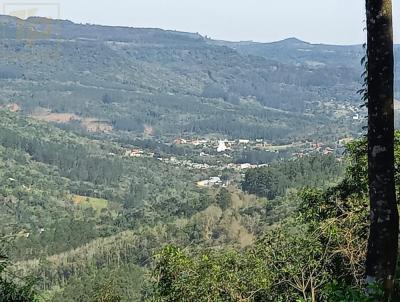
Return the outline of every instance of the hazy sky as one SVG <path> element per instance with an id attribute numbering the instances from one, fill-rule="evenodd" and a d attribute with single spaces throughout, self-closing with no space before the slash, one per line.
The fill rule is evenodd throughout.
<path id="1" fill-rule="evenodd" d="M 6 1 L 0 0 L 3 13 L 9 14 L 16 11 L 20 14 L 26 9 L 28 15 L 33 14 L 68 19 L 76 22 L 109 25 L 118 25 L 140 27 L 153 27 L 194 32 L 198 32 L 216 39 L 235 40 L 274 41 L 290 37 L 296 37 L 306 41 L 317 43 L 352 44 L 363 42 L 365 33 L 363 33 L 364 7 L 365 0 L 57 0 L 47 0 L 43 2 L 26 0 L 20 1 L 10 0 Z M 395 39 L 399 44 L 400 38 L 400 0 L 394 0 L 395 26 Z M 36 3 L 29 6 L 25 3 Z"/>

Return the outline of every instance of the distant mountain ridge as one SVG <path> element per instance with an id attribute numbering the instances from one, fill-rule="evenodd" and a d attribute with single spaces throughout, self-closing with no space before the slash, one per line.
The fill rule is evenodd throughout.
<path id="1" fill-rule="evenodd" d="M 29 28 L 39 33 L 46 32 L 49 38 L 78 39 L 93 39 L 106 41 L 125 42 L 135 42 L 142 41 L 143 38 L 159 38 L 163 35 L 178 39 L 187 40 L 193 39 L 196 40 L 202 40 L 203 38 L 198 34 L 165 30 L 154 28 L 139 28 L 116 26 L 112 26 L 85 24 L 77 24 L 67 20 L 57 20 L 40 17 L 30 17 L 25 20 L 5 15 L 0 15 L 0 23 L 12 26 L 18 30 L 21 30 Z M 28 35 L 27 38 L 36 39 L 35 34 L 30 37 Z"/>
<path id="2" fill-rule="evenodd" d="M 77 24 L 67 20 L 57 20 L 40 17 L 30 17 L 25 20 L 10 16 L 4 15 L 0 15 L 0 24 L 10 26 L 7 29 L 3 28 L 3 38 L 15 37 L 33 39 L 41 39 L 44 32 L 49 39 L 87 39 L 101 41 L 123 42 L 130 43 L 146 43 L 154 44 L 185 43 L 208 44 L 228 47 L 246 55 L 252 55 L 259 56 L 285 63 L 297 62 L 307 59 L 322 60 L 322 63 L 339 63 L 340 65 L 353 64 L 363 53 L 361 45 L 340 46 L 336 45 L 312 44 L 298 39 L 294 37 L 274 42 L 265 43 L 249 41 L 243 41 L 235 42 L 218 40 L 214 40 L 204 37 L 197 33 L 193 33 L 153 28 L 140 28 L 117 26 L 111 26 L 87 24 Z M 345 59 L 345 61 L 338 60 L 338 55 L 340 59 Z M 11 32 L 13 28 L 17 32 Z"/>

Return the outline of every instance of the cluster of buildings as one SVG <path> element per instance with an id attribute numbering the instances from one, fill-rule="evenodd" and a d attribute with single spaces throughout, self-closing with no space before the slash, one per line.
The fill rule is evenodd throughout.
<path id="1" fill-rule="evenodd" d="M 147 152 L 143 150 L 135 148 L 127 150 L 126 149 L 125 156 L 128 157 L 133 157 L 137 158 L 141 157 L 152 158 L 155 156 L 155 153 L 149 152 Z"/>
<path id="2" fill-rule="evenodd" d="M 216 163 L 206 162 L 195 162 L 190 159 L 177 157 L 173 156 L 163 157 L 154 153 L 137 148 L 129 149 L 125 151 L 125 157 L 144 158 L 156 158 L 159 160 L 172 165 L 198 170 L 232 170 L 241 172 L 247 169 L 253 169 L 268 166 L 268 164 L 236 163 L 231 159 L 233 155 L 225 151 L 235 151 L 249 148 L 274 152 L 280 152 L 277 150 L 297 150 L 291 154 L 293 157 L 300 158 L 317 153 L 325 155 L 333 154 L 338 155 L 345 145 L 350 142 L 353 138 L 344 137 L 339 139 L 334 147 L 323 143 L 306 141 L 294 143 L 286 146 L 273 146 L 261 139 L 253 140 L 242 139 L 234 140 L 203 140 L 197 139 L 193 140 L 179 139 L 175 139 L 175 144 L 189 144 L 195 146 L 204 146 L 210 149 L 216 148 L 216 154 L 208 154 L 203 151 L 200 152 L 200 157 L 205 157 L 209 158 L 216 157 L 220 158 L 225 157 L 230 158 L 230 160 L 220 160 Z M 221 180 L 217 176 L 197 183 L 201 186 L 219 185 Z"/>
<path id="3" fill-rule="evenodd" d="M 227 169 L 231 170 L 240 171 L 248 169 L 253 169 L 268 166 L 268 164 L 259 164 L 259 165 L 247 163 L 238 164 L 236 163 L 229 163 L 218 165 L 218 166 L 205 163 L 197 163 L 193 162 L 190 160 L 180 160 L 174 157 L 172 157 L 168 159 L 163 159 L 163 161 L 172 164 L 182 166 L 189 168 L 201 170 L 209 170 L 207 169 L 222 170 L 220 171 Z"/>
<path id="4" fill-rule="evenodd" d="M 301 158 L 308 155 L 318 153 L 325 155 L 335 154 L 336 155 L 340 156 L 343 152 L 347 144 L 354 140 L 353 138 L 349 137 L 343 137 L 337 141 L 334 148 L 333 148 L 322 143 L 314 142 L 307 142 L 308 146 L 306 146 L 299 151 L 291 154 L 295 157 Z"/>
<path id="5" fill-rule="evenodd" d="M 263 139 L 249 140 L 250 139 L 224 140 L 218 140 L 196 139 L 192 140 L 188 139 L 178 138 L 174 140 L 174 144 L 179 145 L 191 145 L 195 147 L 200 146 L 215 149 L 217 153 L 222 153 L 237 148 L 242 147 L 246 148 L 247 144 L 258 148 L 264 148 L 272 145 L 265 143 Z"/>
<path id="6" fill-rule="evenodd" d="M 211 177 L 208 179 L 197 182 L 197 186 L 200 187 L 210 187 L 215 186 L 226 185 L 225 183 L 224 185 L 220 177 Z"/>
<path id="7" fill-rule="evenodd" d="M 193 162 L 190 160 L 179 160 L 179 159 L 175 157 L 172 157 L 163 159 L 161 160 L 164 161 L 164 162 L 189 168 L 201 170 L 206 170 L 212 168 L 217 168 L 217 167 L 210 165 L 206 163 L 197 163 Z"/>
<path id="8" fill-rule="evenodd" d="M 198 146 L 202 146 L 206 147 L 209 143 L 210 142 L 206 139 L 195 139 L 193 140 L 181 138 L 178 138 L 174 140 L 174 144 L 179 145 L 187 145 Z"/>
<path id="9" fill-rule="evenodd" d="M 310 143 L 310 146 L 307 148 L 305 148 L 300 151 L 291 154 L 293 155 L 293 156 L 298 158 L 302 158 L 311 154 L 319 153 L 325 155 L 335 154 L 335 149 L 332 148 L 321 143 Z"/>

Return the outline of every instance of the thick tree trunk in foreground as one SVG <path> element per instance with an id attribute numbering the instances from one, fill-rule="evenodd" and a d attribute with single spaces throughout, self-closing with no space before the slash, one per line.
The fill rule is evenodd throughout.
<path id="1" fill-rule="evenodd" d="M 393 98 L 394 67 L 393 48 L 392 13 L 392 0 L 366 0 L 368 40 L 367 44 L 368 68 L 368 161 L 371 222 L 366 265 L 367 282 L 383 282 L 386 292 L 389 296 L 393 289 L 397 258 L 399 221 L 395 192 L 394 173 L 394 121 Z"/>

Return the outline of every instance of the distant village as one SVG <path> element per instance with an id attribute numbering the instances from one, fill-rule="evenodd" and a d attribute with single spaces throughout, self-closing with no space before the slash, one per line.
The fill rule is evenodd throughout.
<path id="1" fill-rule="evenodd" d="M 269 166 L 266 164 L 236 163 L 233 159 L 233 154 L 242 150 L 259 150 L 267 152 L 278 153 L 289 150 L 294 152 L 288 153 L 293 158 L 301 158 L 312 154 L 335 155 L 340 162 L 345 146 L 354 139 L 350 137 L 342 137 L 336 142 L 334 146 L 316 142 L 310 142 L 310 141 L 294 143 L 282 146 L 273 145 L 261 139 L 249 140 L 251 139 L 222 140 L 177 138 L 171 143 L 178 146 L 190 146 L 199 151 L 198 155 L 202 158 L 204 158 L 204 162 L 196 162 L 191 159 L 181 156 L 182 157 L 167 155 L 163 156 L 157 153 L 137 148 L 129 149 L 125 150 L 125 157 L 142 158 L 154 158 L 169 164 L 190 169 L 199 170 L 218 171 L 231 170 L 242 174 L 245 170 Z M 214 176 L 196 183 L 199 187 L 218 186 L 225 186 L 226 182 L 222 181 L 219 176 Z M 225 159 L 212 164 L 207 162 L 207 159 Z M 208 149 L 209 153 L 203 151 Z"/>
<path id="2" fill-rule="evenodd" d="M 292 153 L 293 156 L 300 157 L 317 152 L 326 155 L 333 154 L 336 148 L 344 147 L 347 143 L 353 140 L 351 137 L 343 137 L 336 142 L 335 149 L 323 143 L 313 142 L 309 141 L 293 143 L 291 144 L 278 146 L 264 141 L 263 139 L 249 140 L 251 139 L 223 140 L 191 140 L 179 138 L 173 142 L 177 145 L 191 145 L 196 147 L 201 146 L 214 150 L 219 154 L 224 154 L 229 151 L 235 151 L 244 149 L 253 150 L 259 150 L 269 152 L 278 153 L 283 150 L 293 149 L 297 149 L 302 151 Z M 200 156 L 211 156 L 201 152 Z"/>
<path id="3" fill-rule="evenodd" d="M 335 156 L 339 162 L 342 160 L 344 150 L 346 145 L 352 141 L 353 137 L 344 135 L 337 138 L 336 142 L 328 143 L 308 140 L 295 142 L 284 145 L 273 144 L 263 139 L 250 139 L 246 138 L 230 139 L 179 137 L 163 143 L 167 145 L 177 147 L 181 146 L 193 150 L 196 156 L 179 156 L 172 154 L 160 154 L 152 150 L 146 150 L 139 148 L 125 149 L 125 157 L 142 158 L 153 158 L 171 165 L 184 168 L 203 171 L 211 174 L 211 176 L 196 183 L 198 187 L 226 186 L 229 185 L 229 181 L 220 178 L 224 171 L 227 170 L 238 173 L 243 176 L 246 170 L 263 167 L 267 167 L 269 163 L 256 164 L 248 162 L 239 162 L 236 160 L 238 155 L 252 151 L 273 153 L 275 158 L 279 159 L 284 158 L 302 158 L 311 155 L 320 154 L 328 156 Z M 325 110 L 329 109 L 334 114 L 341 117 L 351 123 L 361 123 L 363 119 L 363 110 L 350 103 L 339 103 L 334 100 L 326 102 L 321 102 L 319 106 L 321 110 Z M 315 115 L 311 111 L 307 113 Z"/>

